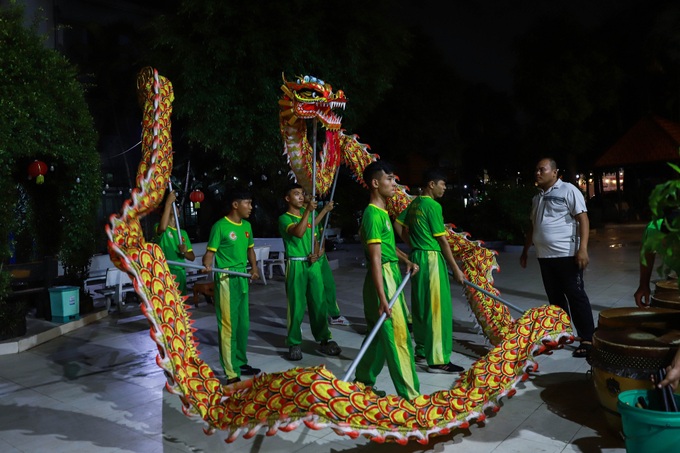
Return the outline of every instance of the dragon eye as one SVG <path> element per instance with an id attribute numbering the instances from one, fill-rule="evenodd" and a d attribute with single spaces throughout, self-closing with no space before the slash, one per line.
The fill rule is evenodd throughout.
<path id="1" fill-rule="evenodd" d="M 316 98 L 317 97 L 317 93 L 316 92 L 312 92 L 312 98 Z"/>

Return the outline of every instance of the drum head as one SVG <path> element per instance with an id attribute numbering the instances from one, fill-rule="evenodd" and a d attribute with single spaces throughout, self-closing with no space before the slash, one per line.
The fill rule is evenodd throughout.
<path id="1" fill-rule="evenodd" d="M 678 281 L 675 279 L 670 279 L 664 280 L 655 283 L 655 289 L 654 294 L 651 298 L 651 307 L 666 308 L 680 310 L 680 290 L 678 290 Z"/>
<path id="2" fill-rule="evenodd" d="M 599 316 L 598 327 L 593 337 L 593 351 L 588 362 L 594 367 L 601 368 L 617 375 L 637 379 L 648 379 L 650 374 L 669 364 L 680 343 L 680 311 L 660 308 L 641 309 L 637 308 L 619 308 L 602 311 Z"/>
<path id="3" fill-rule="evenodd" d="M 678 291 L 678 280 L 676 279 L 669 279 L 665 280 L 662 280 L 655 283 L 656 292 L 657 291 Z"/>

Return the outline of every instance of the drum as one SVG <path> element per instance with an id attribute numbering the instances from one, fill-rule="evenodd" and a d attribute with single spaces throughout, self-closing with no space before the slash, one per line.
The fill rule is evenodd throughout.
<path id="1" fill-rule="evenodd" d="M 678 279 L 668 279 L 666 280 L 662 280 L 655 283 L 655 288 L 654 295 L 651 297 L 650 304 L 653 307 L 666 308 L 680 310 L 680 291 L 678 288 Z"/>
<path id="2" fill-rule="evenodd" d="M 621 431 L 621 419 L 617 409 L 618 394 L 626 390 L 654 388 L 649 377 L 660 368 L 667 366 L 672 359 L 680 342 L 680 310 L 657 308 L 642 309 L 636 308 L 615 308 L 602 311 L 599 316 L 598 327 L 593 336 L 593 349 L 588 361 L 592 368 L 593 380 L 600 404 L 604 411 L 608 424 L 617 432 Z"/>

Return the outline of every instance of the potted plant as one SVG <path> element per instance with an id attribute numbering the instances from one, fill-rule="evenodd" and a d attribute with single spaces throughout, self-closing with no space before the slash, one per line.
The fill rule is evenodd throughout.
<path id="1" fill-rule="evenodd" d="M 652 214 L 652 220 L 662 222 L 657 234 L 650 234 L 646 236 L 642 246 L 642 257 L 650 253 L 657 253 L 661 258 L 661 264 L 658 270 L 660 275 L 667 275 L 671 270 L 677 274 L 680 270 L 680 179 L 673 179 L 661 184 L 657 185 L 650 195 L 649 204 Z M 680 173 L 680 167 L 674 164 L 668 163 L 676 172 Z"/>

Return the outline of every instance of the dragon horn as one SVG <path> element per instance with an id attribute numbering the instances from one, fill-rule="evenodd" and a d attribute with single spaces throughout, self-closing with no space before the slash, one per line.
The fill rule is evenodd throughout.
<path id="1" fill-rule="evenodd" d="M 290 99 L 294 98 L 294 96 L 292 92 L 288 87 L 287 85 L 288 83 L 286 79 L 285 80 L 285 75 L 282 71 L 282 75 L 283 85 L 282 84 L 281 89 Z"/>

